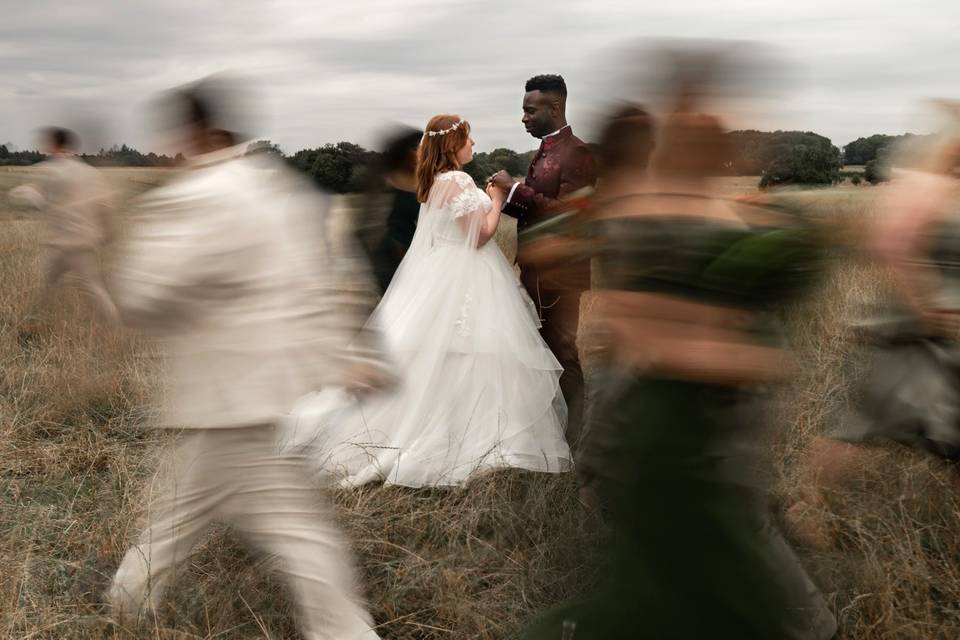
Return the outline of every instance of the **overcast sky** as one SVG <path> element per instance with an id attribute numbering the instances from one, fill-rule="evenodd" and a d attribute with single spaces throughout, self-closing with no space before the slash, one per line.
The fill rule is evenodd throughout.
<path id="1" fill-rule="evenodd" d="M 960 1 L 956 0 L 554 0 L 530 1 L 376 0 L 122 0 L 106 1 L 0 0 L 0 141 L 31 148 L 33 128 L 60 121 L 83 131 L 95 146 L 126 142 L 144 150 L 152 147 L 143 102 L 158 91 L 217 71 L 234 70 L 256 80 L 264 99 L 258 137 L 271 138 L 287 152 L 345 139 L 373 147 L 384 124 L 395 121 L 422 126 L 434 113 L 457 112 L 470 119 L 479 150 L 505 146 L 524 151 L 536 145 L 519 123 L 524 80 L 537 73 L 563 73 L 570 89 L 569 116 L 574 128 L 588 139 L 598 112 L 617 93 L 624 66 L 643 66 L 644 60 L 617 53 L 642 37 L 718 38 L 756 41 L 773 46 L 783 70 L 775 100 L 766 99 L 748 123 L 757 127 L 814 130 L 842 145 L 859 136 L 930 129 L 918 116 L 917 103 L 926 96 L 960 97 Z"/>

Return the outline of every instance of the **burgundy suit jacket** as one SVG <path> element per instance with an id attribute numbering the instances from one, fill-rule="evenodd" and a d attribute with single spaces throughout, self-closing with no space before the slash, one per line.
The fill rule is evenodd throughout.
<path id="1" fill-rule="evenodd" d="M 571 128 L 567 126 L 554 135 L 544 138 L 537 153 L 531 162 L 525 182 L 517 186 L 509 203 L 504 206 L 503 212 L 518 219 L 518 225 L 520 229 L 550 217 L 552 211 L 565 196 L 582 188 L 595 185 L 596 177 L 592 154 L 588 146 L 573 134 Z"/>
<path id="2" fill-rule="evenodd" d="M 518 230 L 543 221 L 563 210 L 562 204 L 564 197 L 586 187 L 594 186 L 596 178 L 593 156 L 588 146 L 573 134 L 571 128 L 567 126 L 556 134 L 543 139 L 540 148 L 530 164 L 525 182 L 517 186 L 509 203 L 504 206 L 503 212 L 518 219 Z M 588 261 L 572 266 L 561 273 L 540 273 L 536 266 L 520 261 L 522 282 L 534 300 L 548 303 L 543 297 L 543 291 L 584 290 L 590 287 L 590 270 Z"/>

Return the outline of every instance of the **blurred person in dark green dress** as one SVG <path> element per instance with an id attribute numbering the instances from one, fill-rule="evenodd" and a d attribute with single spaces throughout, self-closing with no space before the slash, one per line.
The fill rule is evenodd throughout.
<path id="1" fill-rule="evenodd" d="M 601 563 L 597 581 L 582 598 L 548 612 L 528 630 L 524 638 L 577 640 L 617 638 L 683 639 L 716 638 L 758 639 L 787 638 L 827 640 L 837 627 L 820 594 L 769 519 L 763 482 L 760 432 L 771 387 L 791 374 L 792 358 L 780 339 L 778 309 L 801 293 L 822 268 L 819 231 L 800 219 L 755 207 L 738 207 L 715 196 L 711 182 L 725 154 L 720 120 L 698 112 L 696 99 L 680 90 L 656 137 L 651 119 L 641 108 L 626 106 L 612 117 L 605 138 L 608 163 L 602 170 L 589 223 L 580 229 L 584 254 L 596 256 L 600 282 L 594 312 L 604 350 L 601 380 L 579 470 L 599 499 L 607 528 L 598 551 Z M 654 137 L 658 142 L 647 167 Z M 563 259 L 576 255 L 571 245 Z"/>

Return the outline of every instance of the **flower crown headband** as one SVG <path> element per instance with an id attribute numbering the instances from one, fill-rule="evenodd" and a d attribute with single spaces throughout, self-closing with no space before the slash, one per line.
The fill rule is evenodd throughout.
<path id="1" fill-rule="evenodd" d="M 430 137 L 441 136 L 446 135 L 457 130 L 465 121 L 461 119 L 450 127 L 446 129 L 434 131 L 426 131 L 424 135 Z"/>

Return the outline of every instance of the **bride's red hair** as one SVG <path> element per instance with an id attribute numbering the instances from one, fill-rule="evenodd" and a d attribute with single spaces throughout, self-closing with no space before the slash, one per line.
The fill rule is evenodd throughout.
<path id="1" fill-rule="evenodd" d="M 443 135 L 430 136 L 428 132 L 447 130 L 463 119 L 458 115 L 442 114 L 431 118 L 427 124 L 423 138 L 418 148 L 416 170 L 417 196 L 419 202 L 425 202 L 436 177 L 440 172 L 462 169 L 456 158 L 457 153 L 465 146 L 469 138 L 470 124 L 464 120 L 457 129 Z"/>

